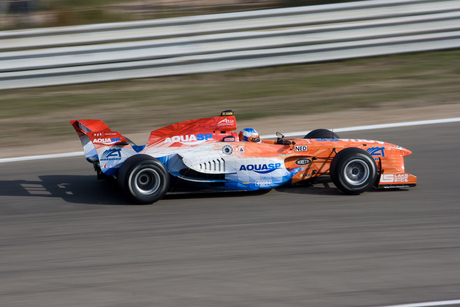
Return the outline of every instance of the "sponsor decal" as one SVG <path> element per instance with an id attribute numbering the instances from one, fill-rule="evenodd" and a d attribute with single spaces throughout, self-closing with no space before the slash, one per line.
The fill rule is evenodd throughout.
<path id="1" fill-rule="evenodd" d="M 385 157 L 385 147 L 371 147 L 366 150 L 370 155 L 374 156 L 378 156 Z"/>
<path id="2" fill-rule="evenodd" d="M 105 136 L 117 135 L 117 132 L 97 132 L 93 134 L 96 138 L 97 137 Z"/>
<path id="3" fill-rule="evenodd" d="M 119 148 L 117 149 L 109 149 L 105 151 L 104 152 L 101 157 L 100 161 L 120 160 L 121 160 L 121 149 Z"/>
<path id="4" fill-rule="evenodd" d="M 204 141 L 211 139 L 212 139 L 212 134 L 198 134 L 196 135 L 193 134 L 189 135 L 179 135 L 171 137 L 167 137 L 164 142 L 164 143 L 168 143 L 183 142 L 181 143 L 190 142 L 190 143 Z"/>
<path id="5" fill-rule="evenodd" d="M 231 155 L 233 151 L 232 147 L 230 145 L 226 145 L 222 147 L 222 153 L 226 155 Z"/>
<path id="6" fill-rule="evenodd" d="M 232 120 L 226 118 L 218 122 L 218 126 L 225 126 L 234 125 L 234 122 L 236 121 Z"/>
<path id="7" fill-rule="evenodd" d="M 257 173 L 264 174 L 272 172 L 281 167 L 281 163 L 272 163 L 268 164 L 255 164 L 241 165 L 239 171 L 253 171 Z"/>
<path id="8" fill-rule="evenodd" d="M 265 187 L 272 186 L 272 181 L 270 180 L 262 180 L 260 181 L 256 181 L 255 184 L 256 186 L 261 187 Z"/>
<path id="9" fill-rule="evenodd" d="M 221 112 L 221 116 L 230 116 L 234 115 L 234 112 L 231 110 L 226 110 Z"/>
<path id="10" fill-rule="evenodd" d="M 112 144 L 114 144 L 121 141 L 121 138 L 117 137 L 119 138 L 101 138 L 93 139 L 93 144 L 114 145 Z"/>
<path id="11" fill-rule="evenodd" d="M 223 142 L 235 142 L 236 140 L 234 136 L 227 136 L 223 138 Z"/>
<path id="12" fill-rule="evenodd" d="M 312 162 L 311 159 L 305 158 L 301 158 L 303 159 L 299 159 L 295 161 L 295 164 L 301 166 L 310 164 Z"/>
<path id="13" fill-rule="evenodd" d="M 295 152 L 304 152 L 308 151 L 308 146 L 306 145 L 298 145 L 296 146 L 295 147 Z"/>
<path id="14" fill-rule="evenodd" d="M 382 183 L 393 183 L 408 182 L 408 174 L 383 174 L 382 176 L 381 174 L 380 181 Z"/>
<path id="15" fill-rule="evenodd" d="M 408 188 L 411 186 L 407 185 L 396 185 L 392 186 L 384 186 L 385 189 L 389 189 L 404 188 Z"/>

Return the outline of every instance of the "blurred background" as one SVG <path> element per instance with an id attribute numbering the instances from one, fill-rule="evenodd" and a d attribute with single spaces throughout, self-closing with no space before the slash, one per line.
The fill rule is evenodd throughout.
<path id="1" fill-rule="evenodd" d="M 458 115 L 460 60 L 460 0 L 428 1 L 394 1 L 390 3 L 369 1 L 311 0 L 255 0 L 251 1 L 161 0 L 128 1 L 116 0 L 34 0 L 24 1 L 0 1 L 0 136 L 10 144 L 0 154 L 4 157 L 15 155 L 27 146 L 34 146 L 34 153 L 62 152 L 63 148 L 81 150 L 68 121 L 79 118 L 97 118 L 140 143 L 145 142 L 150 131 L 172 123 L 193 118 L 213 116 L 226 109 L 235 109 L 240 127 L 255 124 L 261 134 L 274 134 L 273 122 L 282 131 L 312 130 L 320 127 L 331 128 L 356 124 L 371 124 L 443 117 L 447 114 Z M 217 13 L 231 13 L 233 17 L 220 21 Z M 267 14 L 264 18 L 249 16 L 258 13 Z M 274 15 L 280 8 L 291 12 Z"/>
<path id="2" fill-rule="evenodd" d="M 347 2 L 349 0 L 252 0 L 248 1 L 242 0 L 219 0 L 215 1 L 205 0 L 103 0 L 31 0 L 25 1 L 14 0 L 10 1 L 0 1 L 0 29 L 15 29 L 37 27 L 50 27 L 112 22 L 116 22 L 140 20 L 217 13 L 273 8 Z"/>

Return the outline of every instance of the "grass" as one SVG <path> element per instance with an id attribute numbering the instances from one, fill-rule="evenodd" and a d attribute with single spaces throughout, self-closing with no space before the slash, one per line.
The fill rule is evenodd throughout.
<path id="1" fill-rule="evenodd" d="M 318 113 L 357 108 L 376 108 L 382 104 L 409 106 L 458 103 L 460 96 L 458 82 L 460 75 L 460 50 L 401 55 L 313 64 L 273 67 L 213 73 L 75 85 L 0 91 L 0 129 L 2 139 L 16 145 L 34 140 L 57 141 L 74 134 L 68 120 L 80 118 L 95 118 L 104 120 L 108 125 L 126 133 L 148 131 L 178 121 L 201 117 L 214 116 L 224 109 L 234 109 L 239 120 L 281 116 Z"/>
<path id="2" fill-rule="evenodd" d="M 49 6 L 54 7 L 62 7 L 70 9 L 91 8 L 117 4 L 122 3 L 130 2 L 134 2 L 135 1 L 117 0 L 54 0 L 49 2 Z"/>

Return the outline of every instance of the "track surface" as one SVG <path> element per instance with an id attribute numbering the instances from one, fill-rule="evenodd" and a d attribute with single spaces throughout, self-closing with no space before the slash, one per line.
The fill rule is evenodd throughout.
<path id="1" fill-rule="evenodd" d="M 0 306 L 373 306 L 460 299 L 460 145 L 459 141 L 460 123 L 343 133 L 340 137 L 350 137 L 383 140 L 411 149 L 415 154 L 406 158 L 406 170 L 418 176 L 418 187 L 400 191 L 373 191 L 357 196 L 346 196 L 337 191 L 332 184 L 273 190 L 267 194 L 196 195 L 192 197 L 169 197 L 151 206 L 131 206 L 124 201 L 119 193 L 104 181 L 97 181 L 91 166 L 81 157 L 0 164 Z"/>

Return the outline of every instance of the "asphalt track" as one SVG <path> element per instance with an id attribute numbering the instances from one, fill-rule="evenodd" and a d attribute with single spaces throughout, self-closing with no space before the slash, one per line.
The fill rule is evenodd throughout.
<path id="1" fill-rule="evenodd" d="M 133 206 L 128 204 L 117 191 L 104 181 L 97 181 L 91 166 L 81 157 L 6 163 L 0 164 L 0 306 L 376 306 L 460 299 L 460 141 L 460 123 L 453 123 L 340 133 L 341 137 L 348 137 L 384 140 L 411 149 L 414 154 L 406 158 L 406 170 L 418 176 L 418 187 L 406 190 L 373 191 L 357 196 L 345 196 L 327 182 L 308 187 L 276 189 L 264 194 L 222 194 L 183 196 L 170 196 L 151 206 Z"/>

